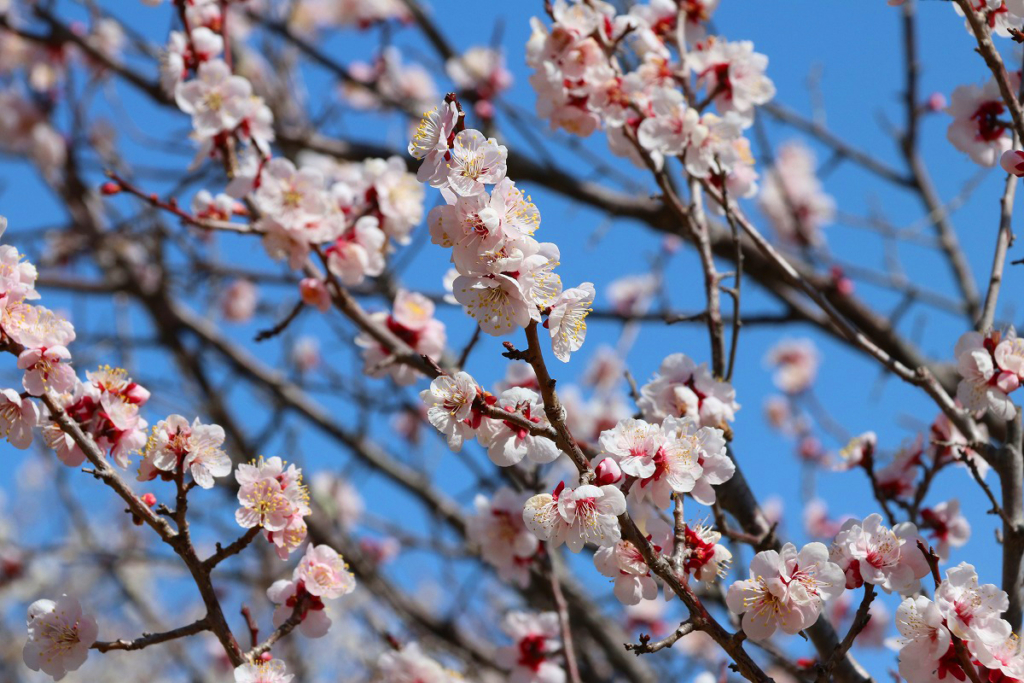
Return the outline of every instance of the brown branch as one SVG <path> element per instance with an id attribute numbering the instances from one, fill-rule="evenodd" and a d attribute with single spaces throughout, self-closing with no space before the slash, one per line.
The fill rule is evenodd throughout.
<path id="1" fill-rule="evenodd" d="M 549 571 L 551 588 L 562 635 L 564 657 L 570 683 L 581 683 L 579 667 L 577 660 L 568 607 L 563 593 L 557 568 L 561 561 L 561 557 L 557 551 L 550 553 L 550 566 Z"/>
<path id="2" fill-rule="evenodd" d="M 875 596 L 874 585 L 865 583 L 864 588 L 864 593 L 859 607 L 855 614 L 854 619 L 846 635 L 824 664 L 820 668 L 817 678 L 817 683 L 827 683 L 831 678 L 835 666 L 846 654 L 852 646 L 857 636 L 863 631 L 870 619 L 870 606 Z"/>
<path id="3" fill-rule="evenodd" d="M 103 653 L 116 650 L 125 651 L 131 651 L 140 650 L 150 646 L 198 634 L 211 629 L 206 616 L 204 618 L 190 624 L 165 632 L 152 634 L 147 632 L 135 640 L 97 641 L 89 647 Z"/>
<path id="4" fill-rule="evenodd" d="M 633 644 L 625 644 L 625 649 L 632 652 L 637 656 L 644 654 L 651 654 L 659 651 L 663 649 L 672 647 L 676 642 L 686 635 L 694 631 L 696 627 L 689 621 L 684 621 L 668 636 L 658 641 L 651 643 L 649 635 L 641 634 L 639 638 L 639 643 Z"/>

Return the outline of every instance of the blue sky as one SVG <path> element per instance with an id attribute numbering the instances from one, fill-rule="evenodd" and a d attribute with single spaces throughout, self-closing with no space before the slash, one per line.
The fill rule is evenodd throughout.
<path id="1" fill-rule="evenodd" d="M 777 0 L 773 2 L 725 0 L 713 19 L 718 32 L 731 40 L 750 40 L 771 59 L 768 72 L 778 89 L 777 101 L 808 116 L 819 97 L 831 131 L 896 168 L 903 168 L 898 146 L 886 128 L 901 123 L 902 57 L 899 11 L 878 0 Z M 778 496 L 785 502 L 787 536 L 802 541 L 800 474 L 791 443 L 766 427 L 761 404 L 774 390 L 762 360 L 766 350 L 783 336 L 813 336 L 825 359 L 815 391 L 826 409 L 853 434 L 873 429 L 887 452 L 912 438 L 938 414 L 926 397 L 893 379 L 882 380 L 874 363 L 808 328 L 748 328 L 742 332 L 735 384 L 742 408 L 734 425 L 736 454 L 758 497 Z M 525 186 L 543 215 L 538 238 L 559 244 L 564 282 L 594 281 L 601 308 L 608 283 L 618 277 L 645 271 L 647 259 L 660 249 L 661 237 L 625 220 L 607 224 L 604 217 L 539 187 Z M 449 41 L 461 49 L 489 41 L 495 22 L 501 22 L 501 42 L 516 82 L 505 98 L 521 109 L 532 110 L 534 101 L 523 56 L 530 15 L 542 12 L 541 2 L 461 2 L 438 0 L 432 10 Z M 925 0 L 918 6 L 922 96 L 987 79 L 988 73 L 950 2 Z M 187 133 L 187 117 L 153 107 L 125 85 L 106 86 L 122 108 L 96 104 L 91 113 L 118 122 L 127 158 L 141 168 L 185 169 L 192 154 L 187 144 L 178 155 L 155 149 L 131 129 L 162 137 Z M 823 179 L 842 212 L 865 217 L 875 210 L 899 227 L 910 226 L 923 216 L 917 197 L 886 186 L 859 169 L 843 162 Z M 988 173 L 952 219 L 981 289 L 988 271 L 998 223 L 998 200 L 1004 177 L 999 170 Z M 997 526 L 976 486 L 958 469 L 942 473 L 928 502 L 959 496 L 975 526 L 972 541 L 952 558 L 976 563 L 984 581 L 999 582 L 999 568 L 992 530 Z M 9 236 L 64 220 L 61 208 L 24 167 L 4 161 L 0 163 L 0 211 L 11 219 Z M 650 377 L 666 354 L 682 351 L 699 361 L 710 360 L 704 327 L 647 325 L 627 358 L 640 383 Z M 951 199 L 979 169 L 945 141 L 946 114 L 932 114 L 924 118 L 920 136 L 925 158 L 942 197 Z M 964 319 L 919 306 L 901 320 L 899 328 L 932 357 L 951 358 L 954 341 L 969 325 Z M 864 516 L 876 510 L 861 472 L 820 474 L 817 489 L 834 515 Z M 347 461 L 335 445 L 293 423 L 292 434 L 278 434 L 262 448 L 268 455 L 285 453 L 314 469 Z M 886 253 L 878 236 L 837 222 L 826 229 L 829 250 L 841 260 L 882 270 Z M 399 118 L 340 112 L 329 117 L 326 131 L 404 147 L 407 128 Z M 667 276 L 668 295 L 675 309 L 696 312 L 703 307 L 702 279 L 694 252 L 687 246 L 673 258 Z M 945 264 L 935 252 L 902 244 L 898 251 L 907 279 L 949 296 L 957 295 Z M 357 468 L 347 468 L 377 512 L 418 528 L 418 509 Z M 438 293 L 448 256 L 428 243 L 401 274 L 404 285 Z M 171 23 L 169 6 L 152 9 L 122 0 L 99 4 L 123 15 L 136 30 L 161 43 Z M 442 444 L 428 438 L 422 453 L 408 455 L 413 463 L 422 458 L 452 483 L 448 491 L 465 493 L 473 479 Z M 558 378 L 566 383 L 581 375 L 591 353 L 602 343 L 614 344 L 621 330 L 617 323 L 594 321 L 584 348 L 567 367 L 551 359 Z M 343 63 L 368 59 L 380 40 L 378 31 L 337 33 L 324 46 Z M 211 249 L 231 263 L 280 271 L 266 260 L 258 241 L 223 237 Z M 45 294 L 50 305 L 66 307 L 81 329 L 95 329 L 112 308 L 97 300 Z M 504 374 L 499 340 L 485 339 L 475 350 L 468 369 L 485 386 Z M 281 365 L 284 351 L 279 341 L 258 346 L 250 340 L 262 323 L 223 328 L 270 365 Z M 1020 306 L 1021 267 L 1008 268 L 997 320 L 1012 323 Z M 436 67 L 436 57 L 411 28 L 390 34 L 409 62 L 418 59 Z M 166 360 L 144 350 L 135 355 L 133 372 L 158 383 L 174 375 Z M 150 422 L 176 410 L 191 416 L 196 409 L 186 394 L 161 395 L 154 391 Z M 444 309 L 439 314 L 448 325 L 450 345 L 460 349 L 472 332 L 468 319 L 455 309 Z M 239 412 L 256 414 L 266 409 L 260 398 L 226 379 L 225 390 Z M 602 134 L 583 143 L 645 189 L 652 186 L 640 171 L 608 156 Z M 322 349 L 333 367 L 348 372 L 354 361 L 341 342 L 325 336 Z M 899 296 L 857 282 L 858 293 L 882 311 L 893 311 Z M 311 67 L 304 69 L 308 92 L 318 97 L 334 88 L 330 75 Z M 91 509 L 113 507 L 108 496 L 88 481 L 75 488 Z M 744 313 L 778 310 L 764 294 L 748 288 L 743 299 Z M 334 397 L 317 395 L 345 424 L 356 426 L 363 418 Z M 263 288 L 264 301 L 286 311 L 295 297 L 289 288 Z M 764 116 L 772 145 L 802 136 Z M 331 328 L 307 314 L 293 332 L 331 336 Z M 500 140 L 516 153 L 529 149 L 527 142 L 510 126 L 503 126 Z M 396 577 L 412 580 L 421 569 L 412 554 L 393 568 Z M 0 475 L 0 486 L 17 501 L 15 477 L 10 469 Z M 148 323 L 137 310 L 127 313 L 128 324 L 144 336 Z M 206 311 L 215 298 L 202 289 L 190 303 Z M 588 164 L 561 153 L 565 168 L 583 173 Z M 1001 38 L 998 43 L 1010 63 L 1019 63 L 1019 52 Z M 609 591 L 593 569 L 579 565 L 598 590 Z M 890 659 L 869 657 L 874 674 L 883 675 Z M 119 360 L 96 352 L 82 367 Z M 14 463 L 31 458 L 6 446 L 0 447 Z M 371 393 L 391 390 L 384 382 L 365 380 Z M 264 418 L 244 419 L 253 435 L 262 428 Z M 139 178 L 150 190 L 164 191 L 167 185 Z M 823 164 L 828 152 L 807 139 Z M 409 449 L 386 436 L 396 454 Z M 383 431 L 387 423 L 375 416 L 369 423 Z M 220 181 L 214 173 L 207 187 L 215 191 Z M 486 459 L 474 448 L 470 456 L 486 465 Z M 119 200 L 117 206 L 130 211 L 132 202 Z M 140 60 L 140 67 L 153 74 L 153 65 Z M 428 208 L 437 199 L 428 191 Z"/>

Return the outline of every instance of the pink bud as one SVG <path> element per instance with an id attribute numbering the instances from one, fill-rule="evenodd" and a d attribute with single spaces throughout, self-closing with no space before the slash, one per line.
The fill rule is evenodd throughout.
<path id="1" fill-rule="evenodd" d="M 261 652 L 259 659 L 263 662 L 268 662 L 272 660 L 273 659 L 273 655 L 269 652 L 263 652 L 262 654 Z"/>
<path id="2" fill-rule="evenodd" d="M 120 184 L 113 182 L 107 182 L 102 184 L 100 190 L 102 194 L 108 196 L 117 194 L 121 192 L 122 188 Z"/>
<path id="3" fill-rule="evenodd" d="M 672 235 L 667 235 L 662 242 L 662 247 L 665 252 L 672 255 L 682 247 L 682 241 L 678 236 Z"/>
<path id="4" fill-rule="evenodd" d="M 1003 371 L 997 377 L 995 385 L 1002 391 L 1007 394 L 1008 394 L 1020 387 L 1020 381 L 1016 373 Z"/>
<path id="5" fill-rule="evenodd" d="M 935 92 L 930 95 L 927 101 L 927 108 L 933 112 L 939 112 L 945 110 L 947 106 L 947 101 L 945 95 L 939 92 Z"/>
<path id="6" fill-rule="evenodd" d="M 819 440 L 812 436 L 807 436 L 802 439 L 799 445 L 799 455 L 804 459 L 810 461 L 817 461 L 821 456 L 821 444 Z"/>
<path id="7" fill-rule="evenodd" d="M 140 499 L 146 505 L 151 508 L 156 504 L 157 500 L 153 493 L 147 493 L 142 495 Z"/>
<path id="8" fill-rule="evenodd" d="M 318 308 L 321 312 L 325 312 L 330 308 L 331 302 L 330 296 L 323 281 L 315 278 L 304 278 L 300 283 L 300 295 L 303 302 L 308 305 Z"/>
<path id="9" fill-rule="evenodd" d="M 1024 177 L 1024 151 L 1018 150 L 1007 150 L 1002 155 L 1000 159 L 1000 165 L 1005 171 L 1018 177 Z"/>
<path id="10" fill-rule="evenodd" d="M 596 466 L 596 484 L 599 486 L 615 484 L 622 480 L 623 474 L 618 464 L 613 458 L 605 458 Z"/>

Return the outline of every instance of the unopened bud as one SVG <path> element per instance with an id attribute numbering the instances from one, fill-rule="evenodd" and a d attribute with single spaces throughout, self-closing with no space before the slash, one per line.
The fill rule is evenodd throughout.
<path id="1" fill-rule="evenodd" d="M 156 496 L 152 493 L 146 493 L 140 497 L 141 501 L 146 505 L 151 508 L 155 506 L 157 501 Z"/>
<path id="2" fill-rule="evenodd" d="M 623 474 L 618 464 L 613 458 L 605 458 L 596 466 L 596 484 L 599 486 L 615 484 L 622 480 Z"/>
<path id="3" fill-rule="evenodd" d="M 100 190 L 102 194 L 107 196 L 114 195 L 120 193 L 122 189 L 121 185 L 115 182 L 107 182 L 102 184 Z"/>

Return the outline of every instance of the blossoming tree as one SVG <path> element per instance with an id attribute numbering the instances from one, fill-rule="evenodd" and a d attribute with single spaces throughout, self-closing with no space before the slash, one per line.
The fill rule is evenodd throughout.
<path id="1" fill-rule="evenodd" d="M 0 147 L 5 153 L 0 234 L 0 424 L 7 461 L 0 540 L 0 672 L 4 680 L 477 683 L 643 683 L 665 680 L 844 683 L 1024 680 L 1024 454 L 1019 387 L 1024 379 L 1024 340 L 1016 335 L 1012 220 L 1018 179 L 1024 176 L 1024 90 L 1015 43 L 1024 43 L 1024 0 L 973 0 L 851 8 L 898 27 L 899 124 L 882 115 L 894 152 L 846 139 L 827 125 L 814 78 L 811 116 L 780 102 L 787 76 L 769 66 L 798 48 L 773 53 L 733 33 L 742 0 L 556 0 L 485 9 L 411 0 L 143 0 L 0 2 Z M 924 93 L 919 43 L 952 24 L 947 52 L 976 77 Z M 886 194 L 882 205 L 845 204 L 851 182 Z M 500 18 L 491 46 L 481 45 L 479 12 Z M 945 196 L 964 167 L 974 176 Z M 997 214 L 971 203 L 986 192 Z M 779 7 L 775 29 L 794 29 Z M 865 242 L 876 234 L 882 259 Z"/>

